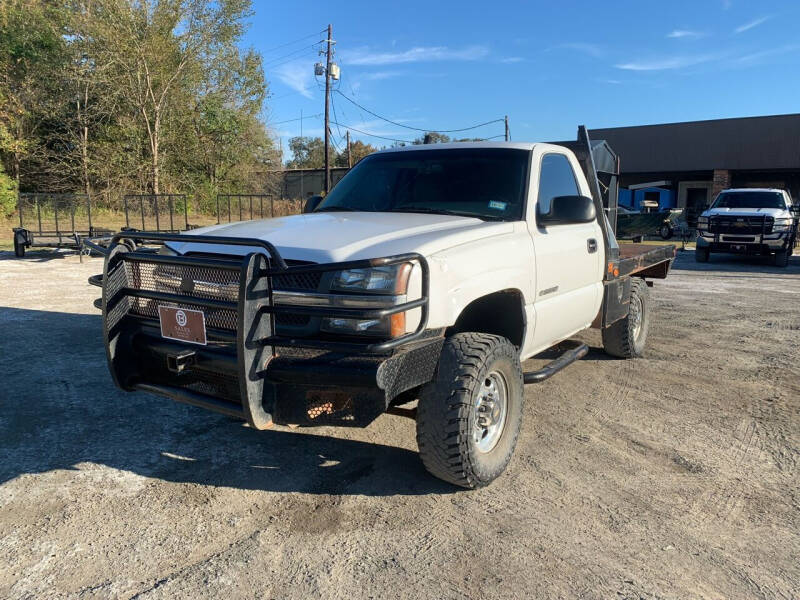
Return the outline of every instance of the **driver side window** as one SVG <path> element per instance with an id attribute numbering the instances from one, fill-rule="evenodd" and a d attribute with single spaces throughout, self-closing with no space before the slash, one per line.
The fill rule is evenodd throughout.
<path id="1" fill-rule="evenodd" d="M 576 196 L 580 194 L 573 170 L 566 155 L 551 153 L 542 157 L 538 191 L 537 200 L 539 214 L 545 214 L 549 212 L 552 198 L 562 196 Z"/>

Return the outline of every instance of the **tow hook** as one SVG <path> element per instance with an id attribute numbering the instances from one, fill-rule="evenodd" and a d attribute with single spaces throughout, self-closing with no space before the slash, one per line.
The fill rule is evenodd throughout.
<path id="1" fill-rule="evenodd" d="M 171 353 L 167 355 L 167 366 L 170 371 L 176 373 L 181 373 L 188 367 L 195 363 L 195 351 L 186 349 L 174 354 Z"/>

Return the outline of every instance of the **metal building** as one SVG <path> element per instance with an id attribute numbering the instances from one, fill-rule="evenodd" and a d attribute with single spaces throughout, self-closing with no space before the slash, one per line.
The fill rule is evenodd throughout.
<path id="1" fill-rule="evenodd" d="M 701 210 L 711 202 L 719 191 L 731 187 L 771 187 L 787 189 L 796 202 L 800 201 L 800 114 L 725 119 L 589 130 L 592 139 L 605 139 L 621 158 L 621 188 L 647 187 L 672 191 L 668 196 L 676 208 L 685 208 L 691 226 Z"/>

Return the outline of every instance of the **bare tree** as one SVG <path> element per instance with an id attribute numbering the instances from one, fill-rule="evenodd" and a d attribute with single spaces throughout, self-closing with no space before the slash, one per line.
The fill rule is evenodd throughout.
<path id="1" fill-rule="evenodd" d="M 108 62 L 115 65 L 116 83 L 134 106 L 147 137 L 150 162 L 150 187 L 153 193 L 159 193 L 161 188 L 161 170 L 164 159 L 162 148 L 164 124 L 168 120 L 176 98 L 180 97 L 180 90 L 190 81 L 212 65 L 219 52 L 242 34 L 244 19 L 252 13 L 249 0 L 108 0 L 100 14 L 96 26 L 99 44 L 108 55 Z"/>

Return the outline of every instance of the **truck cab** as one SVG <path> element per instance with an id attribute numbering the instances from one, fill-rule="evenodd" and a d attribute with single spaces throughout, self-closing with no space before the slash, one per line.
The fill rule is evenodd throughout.
<path id="1" fill-rule="evenodd" d="M 712 253 L 730 253 L 772 256 L 775 264 L 781 267 L 787 266 L 797 238 L 797 208 L 793 206 L 791 198 L 786 190 L 759 188 L 724 189 L 716 198 L 710 208 L 702 213 L 698 220 L 695 257 L 698 262 L 707 262 Z"/>
<path id="2" fill-rule="evenodd" d="M 241 418 L 260 430 L 276 424 L 365 426 L 385 411 L 415 417 L 421 458 L 431 474 L 469 489 L 487 484 L 502 473 L 511 457 L 521 424 L 524 385 L 541 382 L 587 353 L 588 347 L 569 338 L 592 325 L 602 330 L 605 351 L 625 359 L 643 355 L 650 311 L 646 278 L 665 278 L 674 255 L 674 247 L 618 247 L 606 217 L 590 144 L 584 127 L 578 153 L 565 145 L 540 143 L 462 143 L 398 148 L 371 154 L 351 170 L 323 200 L 311 203 L 303 215 L 212 226 L 183 235 L 138 232 L 119 234 L 106 255 L 103 275 L 89 279 L 101 288 L 106 350 L 112 377 L 121 389 L 146 391 Z M 552 347 L 559 356 L 539 371 L 523 372 L 521 362 Z"/>

